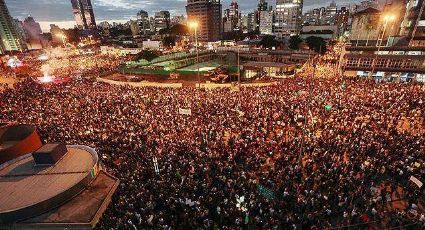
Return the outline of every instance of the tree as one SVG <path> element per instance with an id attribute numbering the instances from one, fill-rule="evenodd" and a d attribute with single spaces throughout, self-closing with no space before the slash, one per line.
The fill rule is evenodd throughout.
<path id="1" fill-rule="evenodd" d="M 267 36 L 264 36 L 260 43 L 260 45 L 266 48 L 277 47 L 282 43 L 278 41 L 277 41 L 275 36 L 269 35 L 265 35 Z"/>
<path id="2" fill-rule="evenodd" d="M 300 44 L 304 41 L 297 35 L 295 36 L 291 36 L 289 40 L 289 48 L 293 50 L 299 50 Z"/>
<path id="3" fill-rule="evenodd" d="M 159 34 L 163 35 L 167 34 L 172 35 L 185 35 L 189 33 L 190 32 L 188 27 L 185 25 L 180 24 L 176 24 L 170 28 L 165 28 L 160 30 L 159 33 Z"/>
<path id="4" fill-rule="evenodd" d="M 167 36 L 165 37 L 164 37 L 162 42 L 163 42 L 164 47 L 170 48 L 174 46 L 175 46 L 175 40 L 176 40 L 175 36 Z"/>
<path id="5" fill-rule="evenodd" d="M 151 61 L 159 56 L 158 53 L 157 53 L 153 51 L 147 50 L 145 50 L 141 52 L 137 55 L 137 60 L 144 59 L 148 61 Z"/>
<path id="6" fill-rule="evenodd" d="M 327 44 L 325 40 L 323 38 L 314 36 L 311 36 L 306 39 L 307 44 L 310 49 L 315 51 L 316 52 L 321 54 L 325 54 L 327 50 Z"/>

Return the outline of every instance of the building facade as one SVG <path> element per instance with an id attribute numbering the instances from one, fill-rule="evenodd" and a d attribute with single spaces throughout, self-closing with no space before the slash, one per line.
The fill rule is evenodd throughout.
<path id="1" fill-rule="evenodd" d="M 171 22 L 170 21 L 170 12 L 168 11 L 161 11 L 156 13 L 155 14 L 154 19 L 155 27 L 155 31 L 158 32 L 163 29 L 169 29 L 170 27 Z"/>
<path id="2" fill-rule="evenodd" d="M 3 53 L 7 51 L 23 51 L 27 48 L 25 43 L 19 35 L 14 24 L 14 22 L 11 16 L 4 0 L 0 0 L 0 39 L 1 37 L 0 46 L 0 52 Z"/>
<path id="3" fill-rule="evenodd" d="M 25 19 L 23 23 L 23 27 L 26 37 L 27 45 L 29 49 L 41 49 L 42 47 L 42 32 L 40 24 L 34 20 L 34 18 L 30 16 Z"/>
<path id="4" fill-rule="evenodd" d="M 91 0 L 71 0 L 72 8 L 73 8 L 73 12 L 77 26 L 80 29 L 86 29 L 84 30 L 91 29 L 95 29 L 96 27 L 96 23 L 93 9 L 92 5 Z"/>
<path id="5" fill-rule="evenodd" d="M 210 42 L 217 41 L 221 39 L 222 29 L 222 6 L 219 0 L 188 0 L 186 8 L 188 18 L 188 22 L 195 21 L 199 24 L 198 31 L 198 36 L 200 41 L 205 41 Z"/>
<path id="6" fill-rule="evenodd" d="M 405 16 L 404 14 L 403 21 L 401 28 L 400 35 L 406 36 L 410 39 L 409 46 L 425 46 L 425 0 L 408 0 L 406 6 L 407 6 Z"/>
<path id="7" fill-rule="evenodd" d="M 273 34 L 273 27 L 274 15 L 273 11 L 261 11 L 260 14 L 260 24 L 259 28 L 260 34 L 269 35 Z"/>
<path id="8" fill-rule="evenodd" d="M 276 0 L 276 8 L 274 28 L 274 32 L 277 37 L 287 37 L 293 35 L 299 34 L 302 26 L 302 18 L 303 0 Z"/>
<path id="9" fill-rule="evenodd" d="M 147 12 L 143 10 L 140 10 L 137 15 L 137 19 L 139 24 L 140 34 L 144 36 L 151 34 L 151 31 L 150 20 L 149 16 Z"/>

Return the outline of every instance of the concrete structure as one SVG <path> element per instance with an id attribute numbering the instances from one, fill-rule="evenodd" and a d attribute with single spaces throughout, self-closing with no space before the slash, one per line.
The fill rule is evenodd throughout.
<path id="1" fill-rule="evenodd" d="M 256 13 L 249 13 L 248 16 L 248 21 L 247 28 L 248 32 L 252 32 L 256 31 L 257 27 L 256 17 Z"/>
<path id="2" fill-rule="evenodd" d="M 199 25 L 198 31 L 199 41 L 217 41 L 221 39 L 222 27 L 222 6 L 219 0 L 188 0 L 187 3 L 186 9 L 188 17 L 188 21 L 197 21 Z"/>
<path id="3" fill-rule="evenodd" d="M 151 34 L 152 31 L 150 25 L 150 21 L 149 16 L 147 12 L 143 10 L 140 10 L 137 15 L 137 19 L 139 24 L 140 32 L 140 34 L 145 36 Z"/>
<path id="4" fill-rule="evenodd" d="M 181 16 L 173 16 L 171 19 L 171 26 L 179 24 L 185 25 L 187 22 L 186 17 L 183 15 L 179 15 Z"/>
<path id="5" fill-rule="evenodd" d="M 405 36 L 411 39 L 410 44 L 408 45 L 415 46 L 425 46 L 425 0 L 408 0 L 406 5 L 407 5 L 406 13 L 405 13 L 401 27 L 400 35 Z"/>
<path id="6" fill-rule="evenodd" d="M 130 27 L 130 31 L 131 29 L 132 35 L 133 37 L 137 37 L 140 36 L 140 29 L 139 22 L 136 20 L 131 20 L 129 21 Z"/>
<path id="7" fill-rule="evenodd" d="M 40 138 L 36 131 L 34 127 L 27 125 L 7 125 L 0 128 L 0 165 L 6 162 L 11 160 L 33 152 L 40 148 L 42 145 Z"/>
<path id="8" fill-rule="evenodd" d="M 339 29 L 337 25 L 315 25 L 311 26 L 303 26 L 300 36 L 303 40 L 311 36 L 321 37 L 322 38 L 326 40 L 335 39 L 339 34 Z"/>
<path id="9" fill-rule="evenodd" d="M 84 30 L 91 29 L 95 29 L 96 27 L 96 23 L 92 5 L 91 0 L 71 0 L 71 4 L 73 9 L 73 12 L 77 26 L 80 29 L 86 29 Z"/>
<path id="10" fill-rule="evenodd" d="M 368 77 L 373 68 L 373 64 L 375 59 L 375 71 L 372 76 L 376 79 L 399 80 L 404 80 L 406 81 L 415 79 L 418 80 L 425 80 L 425 59 L 423 58 L 425 54 L 425 47 L 410 47 L 406 46 L 400 47 L 381 47 L 379 54 L 376 47 L 356 47 L 350 46 L 346 48 L 346 54 L 342 57 L 343 63 L 341 63 L 342 69 L 345 75 L 359 76 Z"/>
<path id="11" fill-rule="evenodd" d="M 24 41 L 22 41 L 17 32 L 15 27 L 11 16 L 4 0 L 0 0 L 0 53 L 4 53 L 7 51 L 23 51 L 27 49 L 26 45 Z"/>
<path id="12" fill-rule="evenodd" d="M 388 2 L 388 4 L 384 6 L 382 10 L 374 7 L 363 8 L 365 7 L 359 7 L 360 10 L 353 14 L 351 33 L 350 39 L 352 44 L 358 46 L 375 46 L 378 44 L 378 40 L 383 40 L 382 44 L 386 45 L 390 37 L 399 36 L 401 27 L 405 13 L 405 4 L 401 1 L 395 1 L 393 2 Z"/>
<path id="13" fill-rule="evenodd" d="M 336 17 L 336 24 L 338 27 L 339 33 L 341 34 L 347 31 L 349 27 L 350 12 L 349 11 L 346 7 L 341 7 L 340 10 L 338 10 Z"/>
<path id="14" fill-rule="evenodd" d="M 148 40 L 147 41 L 143 41 L 143 49 L 146 50 L 153 50 L 158 51 L 162 49 L 162 41 L 158 41 Z"/>
<path id="15" fill-rule="evenodd" d="M 260 23 L 259 28 L 260 34 L 269 35 L 273 34 L 273 27 L 274 15 L 273 11 L 260 11 Z"/>
<path id="16" fill-rule="evenodd" d="M 156 12 L 154 18 L 155 32 L 158 32 L 163 29 L 167 29 L 170 28 L 170 12 L 168 11 L 159 11 L 161 12 Z"/>
<path id="17" fill-rule="evenodd" d="M 274 32 L 277 37 L 287 37 L 293 35 L 299 34 L 302 24 L 302 18 L 303 0 L 276 0 L 276 8 L 275 19 Z"/>
<path id="18" fill-rule="evenodd" d="M 41 37 L 42 32 L 40 24 L 34 20 L 34 18 L 30 16 L 25 19 L 23 23 L 23 27 L 26 35 L 27 43 L 29 49 L 41 49 L 42 47 L 42 35 Z"/>
<path id="19" fill-rule="evenodd" d="M 110 202 L 112 196 L 119 184 L 119 180 L 103 171 L 103 167 L 95 150 L 86 146 L 72 145 L 66 146 L 62 144 L 47 144 L 43 146 L 35 128 L 28 125 L 0 124 L 0 195 L 0 229 L 93 229 Z"/>

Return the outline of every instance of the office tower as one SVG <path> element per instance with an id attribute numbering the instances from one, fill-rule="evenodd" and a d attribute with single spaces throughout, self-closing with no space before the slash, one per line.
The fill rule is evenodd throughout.
<path id="1" fill-rule="evenodd" d="M 73 12 L 77 25 L 78 29 L 94 29 L 96 28 L 96 24 L 93 9 L 91 2 L 91 0 L 71 0 L 72 8 L 73 8 Z"/>
<path id="2" fill-rule="evenodd" d="M 275 26 L 274 31 L 278 38 L 285 37 L 297 34 L 300 32 L 302 23 L 302 16 L 303 0 L 276 0 Z"/>
<path id="3" fill-rule="evenodd" d="M 256 31 L 257 27 L 256 13 L 249 13 L 248 16 L 248 24 L 247 26 L 248 32 L 252 32 Z"/>
<path id="4" fill-rule="evenodd" d="M 260 23 L 259 28 L 260 34 L 269 35 L 273 34 L 273 11 L 260 11 Z"/>
<path id="5" fill-rule="evenodd" d="M 157 32 L 163 29 L 168 29 L 170 26 L 170 12 L 168 11 L 161 11 L 156 13 L 155 14 L 154 18 L 155 28 L 156 32 Z"/>
<path id="6" fill-rule="evenodd" d="M 39 49 L 41 48 L 42 32 L 41 27 L 39 23 L 35 21 L 33 17 L 30 16 L 25 19 L 23 23 L 23 27 L 26 37 L 27 45 L 29 49 Z"/>
<path id="7" fill-rule="evenodd" d="M 237 2 L 236 1 L 232 1 L 232 2 L 229 9 L 229 20 L 232 21 L 232 25 L 234 29 L 238 26 L 239 20 L 239 7 Z"/>
<path id="8" fill-rule="evenodd" d="M 408 37 L 410 41 L 409 44 L 411 46 L 425 46 L 425 0 L 407 0 L 407 7 L 401 27 L 400 35 Z"/>
<path id="9" fill-rule="evenodd" d="M 199 23 L 198 32 L 198 36 L 200 41 L 217 41 L 221 39 L 222 27 L 222 22 L 221 24 L 222 16 L 222 6 L 219 0 L 188 0 L 186 8 L 187 13 L 188 17 L 188 22 L 195 21 Z"/>
<path id="10" fill-rule="evenodd" d="M 22 51 L 26 50 L 26 46 L 25 42 L 21 39 L 14 25 L 14 21 L 10 15 L 7 7 L 4 0 L 0 0 L 0 35 L 1 39 L 0 44 L 0 50 L 2 54 L 6 51 Z"/>
<path id="11" fill-rule="evenodd" d="M 137 19 L 139 23 L 140 33 L 141 35 L 145 35 L 145 36 L 150 34 L 151 33 L 150 20 L 149 16 L 147 12 L 143 10 L 140 10 L 137 15 Z"/>
<path id="12" fill-rule="evenodd" d="M 341 8 L 337 13 L 336 20 L 338 27 L 339 31 L 342 33 L 343 33 L 348 30 L 349 25 L 349 21 L 350 15 L 349 10 L 346 8 L 348 7 L 341 7 Z"/>

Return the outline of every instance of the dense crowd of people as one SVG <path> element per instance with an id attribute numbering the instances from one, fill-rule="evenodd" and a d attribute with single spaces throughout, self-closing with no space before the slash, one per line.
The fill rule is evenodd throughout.
<path id="1" fill-rule="evenodd" d="M 408 181 L 411 176 L 425 181 L 425 128 L 424 124 L 425 102 L 425 86 L 418 84 L 378 84 L 372 81 L 355 79 L 293 78 L 283 80 L 274 85 L 260 88 L 246 88 L 239 91 L 220 89 L 206 91 L 193 88 L 168 89 L 116 86 L 83 79 L 56 85 L 41 85 L 29 79 L 21 82 L 0 94 L 0 122 L 12 121 L 34 124 L 45 141 L 88 145 L 96 148 L 108 171 L 120 179 L 121 183 L 111 203 L 98 225 L 99 229 L 324 229 L 344 227 L 351 229 L 371 229 L 375 227 L 417 229 L 424 227 L 424 191 Z"/>

